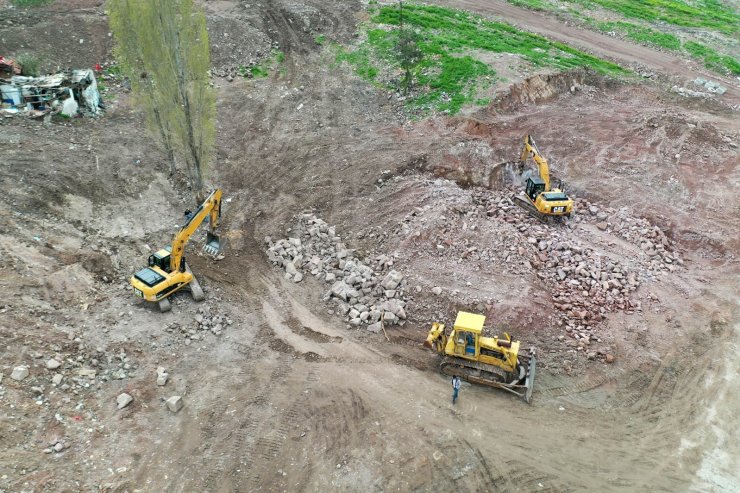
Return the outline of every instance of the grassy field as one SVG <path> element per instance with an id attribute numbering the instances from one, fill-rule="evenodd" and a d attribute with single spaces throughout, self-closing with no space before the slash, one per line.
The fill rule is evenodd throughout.
<path id="1" fill-rule="evenodd" d="M 46 5 L 52 2 L 54 0 L 10 0 L 10 3 L 16 6 L 21 7 L 32 7 Z"/>
<path id="2" fill-rule="evenodd" d="M 602 60 L 570 47 L 518 29 L 504 23 L 489 21 L 474 14 L 446 8 L 405 3 L 403 11 L 403 21 L 406 27 L 414 29 L 420 36 L 419 46 L 425 57 L 415 69 L 415 84 L 422 89 L 406 102 L 412 109 L 420 111 L 440 111 L 455 114 L 467 103 L 486 104 L 487 99 L 477 98 L 478 91 L 493 82 L 496 76 L 495 71 L 479 59 L 483 53 L 507 53 L 516 54 L 533 68 L 549 68 L 565 70 L 577 67 L 589 67 L 602 73 L 615 75 L 627 73 L 624 69 L 610 62 Z M 376 84 L 393 87 L 391 82 L 378 80 L 382 68 L 399 69 L 395 49 L 400 21 L 399 10 L 394 6 L 383 6 L 372 10 L 371 21 L 365 26 L 366 40 L 353 50 L 338 50 L 337 61 L 350 63 L 361 77 Z"/>
<path id="3" fill-rule="evenodd" d="M 689 2 L 678 0 L 567 0 L 556 2 L 549 0 L 508 0 L 512 4 L 537 10 L 563 12 L 562 5 L 567 7 L 566 11 L 586 24 L 604 32 L 616 32 L 638 43 L 653 46 L 683 54 L 699 60 L 708 68 L 719 73 L 725 74 L 740 75 L 740 62 L 734 57 L 720 53 L 714 48 L 699 42 L 695 39 L 697 28 L 722 35 L 730 40 L 729 45 L 734 46 L 740 33 L 740 14 L 726 2 L 715 0 L 698 0 Z M 624 17 L 625 21 L 600 21 L 595 18 L 597 9 L 617 13 Z"/>

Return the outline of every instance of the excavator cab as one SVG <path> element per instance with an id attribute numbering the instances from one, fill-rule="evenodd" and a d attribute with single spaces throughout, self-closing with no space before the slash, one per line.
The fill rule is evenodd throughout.
<path id="1" fill-rule="evenodd" d="M 538 196 L 545 191 L 545 183 L 543 179 L 539 177 L 534 177 L 530 176 L 527 181 L 526 186 L 526 194 L 532 202 L 535 202 Z"/>
<path id="2" fill-rule="evenodd" d="M 172 247 L 168 246 L 160 250 L 149 256 L 148 261 L 148 267 L 157 267 L 165 272 L 170 272 L 170 264 L 171 248 Z"/>

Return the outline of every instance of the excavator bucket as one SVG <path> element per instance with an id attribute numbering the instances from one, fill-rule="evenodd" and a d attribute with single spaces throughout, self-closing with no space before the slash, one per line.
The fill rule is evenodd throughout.
<path id="1" fill-rule="evenodd" d="M 208 232 L 207 235 L 206 243 L 203 248 L 203 251 L 211 255 L 215 256 L 221 253 L 223 249 L 223 243 L 218 235 Z"/>

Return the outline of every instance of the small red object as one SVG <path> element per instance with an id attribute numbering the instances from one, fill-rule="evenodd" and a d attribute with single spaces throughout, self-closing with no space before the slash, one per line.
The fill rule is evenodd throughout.
<path id="1" fill-rule="evenodd" d="M 82 417 L 80 415 L 77 415 L 73 416 L 74 421 L 82 421 Z"/>
<path id="2" fill-rule="evenodd" d="M 102 66 L 100 64 L 96 63 L 95 66 L 95 71 L 99 72 L 100 71 L 102 70 Z"/>

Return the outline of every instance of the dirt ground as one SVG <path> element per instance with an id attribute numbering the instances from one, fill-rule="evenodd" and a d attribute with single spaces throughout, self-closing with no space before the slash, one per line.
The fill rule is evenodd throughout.
<path id="1" fill-rule="evenodd" d="M 175 180 L 126 92 L 112 86 L 105 117 L 48 124 L 17 117 L 0 119 L 0 341 L 0 491 L 512 491 L 737 491 L 740 487 L 738 348 L 738 259 L 740 217 L 737 113 L 732 91 L 715 100 L 688 99 L 666 90 L 664 83 L 617 82 L 582 73 L 513 79 L 490 106 L 457 116 L 407 122 L 395 98 L 359 80 L 314 39 L 317 34 L 348 43 L 364 15 L 363 1 L 246 2 L 206 1 L 212 43 L 235 43 L 243 49 L 214 49 L 213 66 L 221 71 L 262 56 L 272 43 L 287 54 L 282 68 L 265 79 L 218 78 L 218 146 L 209 182 L 224 189 L 225 258 L 217 261 L 199 254 L 199 238 L 190 244 L 188 259 L 208 299 L 196 305 L 186 292 L 175 296 L 172 312 L 163 314 L 132 297 L 128 279 L 150 252 L 168 242 L 191 199 Z M 406 280 L 408 322 L 384 335 L 349 326 L 323 298 L 330 286 L 310 276 L 295 284 L 267 260 L 264 237 L 288 238 L 294 215 L 309 210 L 333 226 L 349 246 L 368 259 L 387 254 Z M 490 328 L 506 327 L 527 346 L 536 345 L 541 363 L 531 405 L 499 391 L 464 384 L 458 405 L 452 406 L 450 383 L 436 371 L 436 357 L 421 346 L 432 320 L 450 320 L 462 308 L 487 313 Z M 622 305 L 607 305 L 602 317 L 571 325 L 547 260 L 528 238 L 576 243 L 635 272 L 640 282 Z M 580 208 L 569 225 L 542 225 L 520 212 L 500 206 L 511 192 L 490 173 L 493 164 L 516 159 L 526 133 L 531 133 Z M 110 55 L 101 2 L 64 2 L 66 23 L 90 27 L 91 43 L 76 44 L 69 63 L 88 64 Z M 2 48 L 15 49 L 62 1 L 28 15 L 0 1 Z M 682 264 L 655 267 L 641 249 L 647 231 L 657 228 Z M 172 395 L 182 395 L 185 407 L 174 415 L 162 402 Z M 638 58 L 645 51 L 608 37 L 615 51 L 629 49 Z M 18 382 L 10 377 L 15 366 L 28 366 L 30 376 Z M 166 368 L 170 378 L 164 387 L 156 384 L 158 366 Z M 134 401 L 119 411 L 115 398 L 126 391 Z M 604 230 L 589 206 L 606 213 Z"/>

